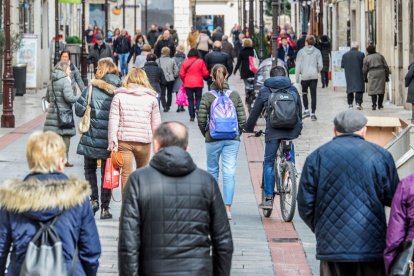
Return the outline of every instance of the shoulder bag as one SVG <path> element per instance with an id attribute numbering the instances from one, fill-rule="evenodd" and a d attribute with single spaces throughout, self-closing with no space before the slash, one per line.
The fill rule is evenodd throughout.
<path id="1" fill-rule="evenodd" d="M 79 123 L 79 132 L 82 134 L 86 133 L 89 130 L 90 126 L 90 121 L 91 105 L 90 107 L 91 102 L 91 98 L 93 89 L 92 90 L 92 85 L 90 85 L 88 91 L 88 95 L 86 111 L 85 112 Z"/>
<path id="2" fill-rule="evenodd" d="M 56 95 L 54 90 L 54 86 L 53 85 L 54 81 L 52 81 L 52 92 L 54 96 L 54 102 L 56 107 L 57 115 L 58 127 L 61 129 L 70 129 L 74 127 L 75 126 L 74 122 L 72 106 L 71 107 L 70 109 L 64 110 L 60 110 L 57 103 L 56 99 Z"/>

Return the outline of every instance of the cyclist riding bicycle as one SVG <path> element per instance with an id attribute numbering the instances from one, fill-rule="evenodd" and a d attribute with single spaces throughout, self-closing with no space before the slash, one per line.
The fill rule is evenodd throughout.
<path id="1" fill-rule="evenodd" d="M 279 146 L 281 140 L 292 140 L 297 138 L 300 134 L 303 126 L 302 123 L 302 106 L 301 99 L 297 90 L 293 85 L 287 76 L 285 68 L 281 66 L 274 66 L 270 72 L 270 78 L 266 79 L 263 86 L 259 91 L 258 95 L 250 114 L 245 127 L 245 132 L 254 132 L 254 128 L 263 108 L 267 108 L 266 117 L 266 128 L 264 160 L 263 171 L 264 169 L 264 190 L 265 196 L 263 201 L 259 206 L 260 208 L 267 209 L 273 209 L 273 201 L 275 182 L 274 164 Z M 297 118 L 295 121 L 294 125 L 279 127 L 274 127 L 269 109 L 270 105 L 268 104 L 269 100 L 273 93 L 278 93 L 280 90 L 290 94 L 295 103 Z"/>

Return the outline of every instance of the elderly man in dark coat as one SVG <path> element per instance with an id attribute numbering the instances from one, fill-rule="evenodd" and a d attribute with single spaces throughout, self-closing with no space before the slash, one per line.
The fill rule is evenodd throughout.
<path id="1" fill-rule="evenodd" d="M 346 90 L 349 109 L 353 109 L 353 102 L 355 98 L 356 105 L 358 110 L 362 110 L 363 95 L 365 88 L 363 73 L 363 63 L 365 55 L 358 50 L 359 46 L 358 42 L 351 42 L 351 50 L 344 54 L 341 62 L 341 66 L 345 71 L 346 84 L 347 88 Z"/>
<path id="2" fill-rule="evenodd" d="M 386 224 L 384 205 L 390 206 L 394 194 L 399 181 L 397 171 L 391 154 L 381 147 L 365 140 L 367 118 L 360 112 L 353 110 L 348 110 L 338 114 L 334 120 L 334 128 L 335 138 L 317 149 L 308 156 L 304 165 L 299 185 L 297 198 L 299 215 L 316 235 L 316 258 L 321 261 L 320 266 L 320 276 L 334 275 L 343 276 L 348 275 L 385 276 L 383 254 L 385 248 Z"/>

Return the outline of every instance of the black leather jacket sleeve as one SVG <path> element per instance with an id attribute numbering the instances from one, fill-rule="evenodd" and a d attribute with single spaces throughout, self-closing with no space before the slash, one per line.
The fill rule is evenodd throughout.
<path id="1" fill-rule="evenodd" d="M 266 88 L 262 88 L 259 92 L 249 116 L 248 120 L 247 120 L 245 128 L 246 132 L 253 132 L 257 121 L 266 103 L 267 106 L 268 96 L 269 98 L 269 93 L 265 93 L 264 89 L 268 89 Z"/>

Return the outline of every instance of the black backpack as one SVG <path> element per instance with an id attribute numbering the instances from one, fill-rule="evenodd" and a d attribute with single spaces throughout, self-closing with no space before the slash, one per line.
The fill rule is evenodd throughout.
<path id="1" fill-rule="evenodd" d="M 273 89 L 269 88 L 271 92 L 270 96 L 269 96 L 267 109 L 268 119 L 271 127 L 276 128 L 281 128 L 290 129 L 294 128 L 299 121 L 299 116 L 297 106 L 294 95 L 286 89 Z"/>

